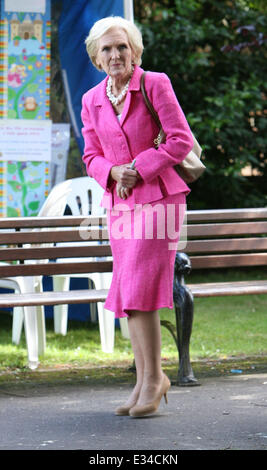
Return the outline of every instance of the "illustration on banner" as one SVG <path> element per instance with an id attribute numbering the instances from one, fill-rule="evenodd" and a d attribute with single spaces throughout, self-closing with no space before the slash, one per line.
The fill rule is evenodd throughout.
<path id="1" fill-rule="evenodd" d="M 51 36 L 51 7 L 50 0 L 37 0 L 33 1 L 27 0 L 0 0 L 1 4 L 0 33 L 0 119 L 21 120 L 37 120 L 41 121 L 50 119 L 50 58 Z M 46 160 L 37 162 L 19 159 L 15 160 L 5 160 L 0 156 L 0 217 L 7 216 L 32 216 L 37 214 L 48 193 L 50 186 L 50 162 Z"/>
<path id="2" fill-rule="evenodd" d="M 34 14 L 17 12 L 19 13 L 10 13 L 9 23 L 8 56 L 8 108 L 7 117 L 11 119 L 18 118 L 28 119 L 43 118 L 46 113 L 47 104 L 46 87 L 47 78 L 45 72 L 47 69 L 46 65 L 47 55 L 46 46 L 47 26 L 39 13 Z"/>

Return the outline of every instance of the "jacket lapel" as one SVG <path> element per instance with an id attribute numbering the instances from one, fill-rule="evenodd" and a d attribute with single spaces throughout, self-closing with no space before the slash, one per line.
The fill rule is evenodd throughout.
<path id="1" fill-rule="evenodd" d="M 130 107 L 131 102 L 133 98 L 133 94 L 132 92 L 140 90 L 140 82 L 143 71 L 140 67 L 136 66 L 135 67 L 134 72 L 130 83 L 128 91 L 123 110 L 120 122 L 120 125 L 123 126 L 123 124 L 128 114 Z"/>
<path id="2" fill-rule="evenodd" d="M 120 127 L 120 124 L 117 118 L 114 110 L 106 94 L 106 86 L 108 78 L 107 76 L 101 83 L 95 94 L 94 105 L 99 108 L 99 118 L 103 124 L 104 127 L 111 130 L 118 130 L 118 127 Z"/>

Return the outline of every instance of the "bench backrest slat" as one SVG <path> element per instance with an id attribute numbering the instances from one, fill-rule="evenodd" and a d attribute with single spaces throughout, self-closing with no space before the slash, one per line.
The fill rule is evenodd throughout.
<path id="1" fill-rule="evenodd" d="M 188 241 L 184 250 L 189 255 L 199 253 L 207 254 L 210 253 L 221 253 L 219 252 L 226 253 L 242 252 L 249 251 L 247 252 L 267 251 L 267 238 L 227 238 L 226 239 L 190 240 Z"/>
<path id="2" fill-rule="evenodd" d="M 193 269 L 224 268 L 229 268 L 251 266 L 267 266 L 267 208 L 256 208 L 254 209 L 219 210 L 187 211 L 185 222 L 186 226 L 182 228 L 183 238 L 186 242 L 181 250 L 190 256 L 191 264 Z"/>
<path id="3" fill-rule="evenodd" d="M 199 210 L 187 211 L 187 219 L 189 222 L 200 221 L 204 222 L 211 221 L 213 222 L 218 221 L 236 220 L 237 221 L 248 220 L 252 220 L 267 219 L 267 208 L 254 208 L 250 209 L 228 209 L 206 210 Z"/>
<path id="4" fill-rule="evenodd" d="M 34 247 L 14 248 L 0 248 L 0 259 L 3 261 L 17 261 L 30 260 L 34 259 L 38 260 L 43 259 L 52 259 L 76 257 L 92 257 L 111 256 L 111 250 L 110 245 L 106 244 L 101 245 L 97 244 L 98 245 L 69 246 L 58 246 L 46 247 L 42 246 L 33 248 Z"/>
<path id="5" fill-rule="evenodd" d="M 252 254 L 246 254 L 224 255 L 198 256 L 190 257 L 193 270 L 194 269 L 199 269 L 222 268 L 236 267 L 255 266 L 267 266 L 267 253 L 254 253 Z"/>
<path id="6" fill-rule="evenodd" d="M 0 265 L 0 278 L 19 276 L 35 276 L 44 275 L 67 274 L 92 273 L 95 272 L 112 272 L 112 261 L 107 261 L 97 260 L 99 261 L 79 262 L 58 263 L 56 262 L 30 264 Z"/>
<path id="7" fill-rule="evenodd" d="M 32 229 L 46 227 L 62 227 L 89 226 L 107 226 L 107 221 L 106 216 L 99 216 L 65 216 L 43 217 L 20 217 L 0 218 L 0 230 L 5 229 L 15 229 L 30 228 Z"/>
<path id="8" fill-rule="evenodd" d="M 222 223 L 208 224 L 193 224 L 187 226 L 187 234 L 189 238 L 198 237 L 214 237 L 232 235 L 238 235 L 261 234 L 267 234 L 267 221 L 258 221 L 256 222 Z"/>
<path id="9" fill-rule="evenodd" d="M 4 245 L 7 244 L 17 244 L 40 243 L 51 243 L 64 242 L 87 241 L 108 240 L 108 234 L 107 229 L 97 228 L 89 231 L 87 228 L 81 229 L 80 228 L 75 230 L 50 230 L 46 231 L 44 230 L 40 231 L 10 232 L 0 233 L 0 244 Z"/>

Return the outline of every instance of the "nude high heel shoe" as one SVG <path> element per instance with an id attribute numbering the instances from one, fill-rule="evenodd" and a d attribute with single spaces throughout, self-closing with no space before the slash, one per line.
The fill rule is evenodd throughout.
<path id="1" fill-rule="evenodd" d="M 115 410 L 115 415 L 120 416 L 128 416 L 129 414 L 129 412 L 133 405 L 128 406 L 124 405 L 123 405 L 119 407 Z"/>
<path id="2" fill-rule="evenodd" d="M 142 417 L 150 415 L 156 412 L 159 406 L 162 396 L 164 396 L 166 405 L 167 403 L 167 393 L 171 385 L 171 383 L 167 376 L 164 373 L 164 375 L 160 391 L 158 396 L 153 402 L 149 403 L 146 405 L 136 405 L 130 409 L 129 414 L 132 417 Z"/>
<path id="3" fill-rule="evenodd" d="M 120 416 L 128 416 L 129 414 L 130 409 L 135 406 L 136 403 L 138 399 L 139 393 L 135 400 L 133 400 L 131 405 L 122 405 L 116 408 L 115 411 L 115 415 Z"/>

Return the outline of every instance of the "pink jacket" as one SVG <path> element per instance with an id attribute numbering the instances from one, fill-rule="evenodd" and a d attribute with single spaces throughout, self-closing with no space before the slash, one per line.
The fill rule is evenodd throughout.
<path id="1" fill-rule="evenodd" d="M 193 139 L 190 129 L 183 112 L 176 98 L 170 81 L 165 73 L 147 72 L 145 83 L 147 94 L 158 114 L 166 135 L 166 142 L 155 149 L 153 142 L 158 133 L 158 128 L 147 108 L 140 87 L 140 80 L 143 70 L 136 65 L 129 87 L 122 115 L 119 121 L 106 94 L 107 76 L 103 81 L 83 95 L 81 116 L 84 126 L 82 130 L 85 144 L 83 158 L 88 175 L 92 177 L 106 190 L 101 205 L 107 208 L 111 208 L 118 204 L 126 204 L 131 210 L 137 204 L 143 204 L 158 200 L 167 195 L 190 191 L 185 182 L 181 179 L 173 168 L 174 165 L 182 161 L 193 147 Z M 124 201 L 117 196 L 115 189 L 115 182 L 109 186 L 109 174 L 112 166 L 130 162 L 136 157 L 136 168 L 142 178 L 133 189 L 129 197 Z"/>

